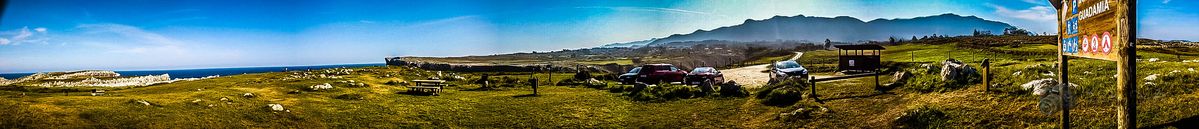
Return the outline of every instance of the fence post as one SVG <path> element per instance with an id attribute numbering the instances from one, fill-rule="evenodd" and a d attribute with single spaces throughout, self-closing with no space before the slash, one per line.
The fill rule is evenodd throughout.
<path id="1" fill-rule="evenodd" d="M 983 78 L 982 76 L 984 87 L 984 92 L 988 92 L 989 91 L 990 81 L 990 71 L 989 73 L 990 64 L 989 59 L 985 58 L 984 58 L 982 62 L 983 72 Z"/>
<path id="2" fill-rule="evenodd" d="M 810 86 L 809 88 L 811 92 L 811 98 L 818 102 L 820 101 L 815 90 L 816 86 L 815 81 L 814 82 L 815 77 L 810 77 L 808 81 L 808 83 Z"/>

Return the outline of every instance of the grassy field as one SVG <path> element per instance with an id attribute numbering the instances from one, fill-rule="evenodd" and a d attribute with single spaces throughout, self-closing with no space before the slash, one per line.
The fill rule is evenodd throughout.
<path id="1" fill-rule="evenodd" d="M 947 44 L 910 44 L 890 46 L 883 53 L 884 64 L 916 74 L 906 85 L 875 90 L 874 78 L 869 77 L 818 83 L 815 90 L 820 101 L 813 101 L 805 88 L 802 99 L 792 104 L 767 105 L 762 98 L 709 96 L 648 101 L 634 99 L 631 92 L 611 89 L 625 86 L 608 83 L 600 87 L 578 86 L 547 86 L 574 76 L 568 73 L 554 73 L 552 82 L 546 73 L 532 75 L 540 80 L 539 95 L 531 95 L 532 89 L 527 85 L 528 73 L 443 73 L 448 76 L 463 76 L 459 79 L 450 77 L 452 85 L 439 96 L 405 94 L 407 81 L 435 76 L 437 72 L 399 67 L 377 67 L 338 69 L 352 71 L 337 78 L 315 78 L 303 75 L 332 74 L 326 70 L 248 74 L 142 87 L 108 88 L 108 95 L 91 97 L 85 93 L 93 88 L 46 88 L 11 86 L 0 86 L 0 115 L 0 128 L 338 128 L 695 128 L 896 128 L 947 127 L 970 128 L 1055 128 L 1058 119 L 1056 114 L 1041 114 L 1037 109 L 1038 98 L 1018 86 L 1031 80 L 1055 77 L 1059 73 L 1052 67 L 1057 57 L 1050 55 L 1019 55 L 1015 53 L 1054 51 L 1051 45 L 1025 44 L 1018 47 L 980 49 Z M 1144 61 L 1138 63 L 1139 127 L 1183 126 L 1194 123 L 1199 114 L 1199 94 L 1195 91 L 1199 73 L 1188 69 L 1199 68 L 1199 64 L 1180 61 L 1198 59 L 1146 51 L 1139 53 Z M 1074 90 L 1078 102 L 1072 113 L 1074 127 L 1111 128 L 1115 126 L 1115 62 L 1076 58 L 1071 61 L 1071 82 L 1081 86 Z M 983 91 L 982 84 L 973 83 L 956 86 L 922 84 L 939 84 L 935 74 L 923 73 L 918 64 L 937 64 L 949 56 L 977 67 L 982 58 L 992 58 L 995 82 L 989 91 Z M 836 51 L 808 51 L 799 61 L 823 75 L 831 75 Z M 485 74 L 498 82 L 498 88 L 483 88 L 470 82 Z M 308 86 L 330 83 L 336 88 L 320 91 L 307 90 Z M 282 104 L 287 111 L 271 111 L 266 104 Z M 797 117 L 788 114 L 799 109 L 810 112 Z M 891 83 L 891 76 L 881 76 L 882 84 Z M 353 86 L 349 79 L 368 86 Z M 256 97 L 242 97 L 250 92 Z M 136 101 L 152 103 L 144 106 Z M 1144 79 L 1152 75 L 1157 77 L 1151 80 Z"/>

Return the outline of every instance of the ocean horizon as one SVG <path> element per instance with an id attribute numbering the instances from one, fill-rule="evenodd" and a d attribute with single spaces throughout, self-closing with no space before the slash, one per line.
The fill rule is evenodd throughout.
<path id="1" fill-rule="evenodd" d="M 154 75 L 169 74 L 171 78 L 194 78 L 211 76 L 215 75 L 224 76 L 255 73 L 276 72 L 311 70 L 334 68 L 350 68 L 359 67 L 382 66 L 386 66 L 386 63 L 365 63 L 363 64 L 344 64 L 322 65 L 292 66 L 264 66 L 242 67 L 216 68 L 179 69 L 161 70 L 136 70 L 114 71 L 124 76 L 139 76 Z M 0 73 L 0 77 L 8 79 L 14 79 L 31 75 L 36 73 Z M 60 72 L 68 72 L 66 71 L 57 71 Z"/>

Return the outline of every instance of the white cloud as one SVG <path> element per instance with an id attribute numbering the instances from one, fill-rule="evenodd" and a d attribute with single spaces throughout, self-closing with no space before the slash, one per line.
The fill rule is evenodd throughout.
<path id="1" fill-rule="evenodd" d="M 1167 4 L 1172 0 L 1163 0 L 1162 3 L 1163 4 Z"/>
<path id="2" fill-rule="evenodd" d="M 26 39 L 31 36 L 33 36 L 33 33 L 29 31 L 30 30 L 26 27 L 19 30 L 18 34 L 12 37 L 14 40 L 18 40 L 18 41 Z"/>
<path id="3" fill-rule="evenodd" d="M 49 38 L 46 37 L 45 28 L 40 27 L 36 28 L 32 31 L 27 27 L 21 27 L 23 28 L 12 30 L 4 31 L 0 31 L 0 37 L 5 37 L 2 42 L 0 40 L 0 45 L 19 45 L 22 43 L 45 43 Z M 33 31 L 39 32 L 35 34 Z"/>
<path id="4" fill-rule="evenodd" d="M 100 24 L 82 24 L 76 27 L 85 30 L 85 34 L 91 34 L 95 35 L 106 34 L 115 34 L 119 36 L 123 39 L 127 39 L 133 42 L 107 43 L 94 43 L 91 45 L 102 46 L 110 50 L 109 52 L 117 53 L 140 54 L 153 54 L 170 53 L 179 54 L 184 53 L 183 44 L 182 42 L 160 34 L 146 31 L 138 27 L 120 24 L 104 23 Z"/>
<path id="5" fill-rule="evenodd" d="M 992 4 L 988 5 L 996 9 L 995 13 L 1001 16 L 1008 17 L 1025 20 L 1036 21 L 1049 21 L 1045 23 L 1051 23 L 1056 20 L 1054 12 L 1056 10 L 1051 7 L 1045 6 L 1034 6 L 1027 9 L 1019 10 L 1013 10 L 1006 7 L 1001 6 Z"/>
<path id="6" fill-rule="evenodd" d="M 1032 4 L 1041 5 L 1046 5 L 1048 4 L 1047 1 L 1043 0 L 1021 0 L 1024 2 Z"/>

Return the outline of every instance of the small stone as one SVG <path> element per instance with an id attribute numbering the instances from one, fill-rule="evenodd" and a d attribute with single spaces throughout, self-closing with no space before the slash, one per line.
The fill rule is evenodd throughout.
<path id="1" fill-rule="evenodd" d="M 285 110 L 283 106 L 279 104 L 268 104 L 267 106 L 273 111 L 283 111 Z"/>
<path id="2" fill-rule="evenodd" d="M 254 94 L 250 93 L 245 93 L 244 92 L 243 97 L 249 98 L 253 98 L 256 96 Z"/>
<path id="3" fill-rule="evenodd" d="M 145 100 L 136 100 L 135 103 L 141 104 L 146 106 L 150 106 L 153 105 L 149 102 Z"/>
<path id="4" fill-rule="evenodd" d="M 1144 78 L 1147 81 L 1152 81 L 1157 79 L 1159 75 L 1160 74 L 1154 74 L 1150 75 Z"/>
<path id="5" fill-rule="evenodd" d="M 231 100 L 225 97 L 223 97 L 219 100 L 224 101 L 229 101 Z"/>
<path id="6" fill-rule="evenodd" d="M 197 103 L 202 102 L 202 99 L 197 99 L 193 101 L 190 102 L 194 103 Z"/>

